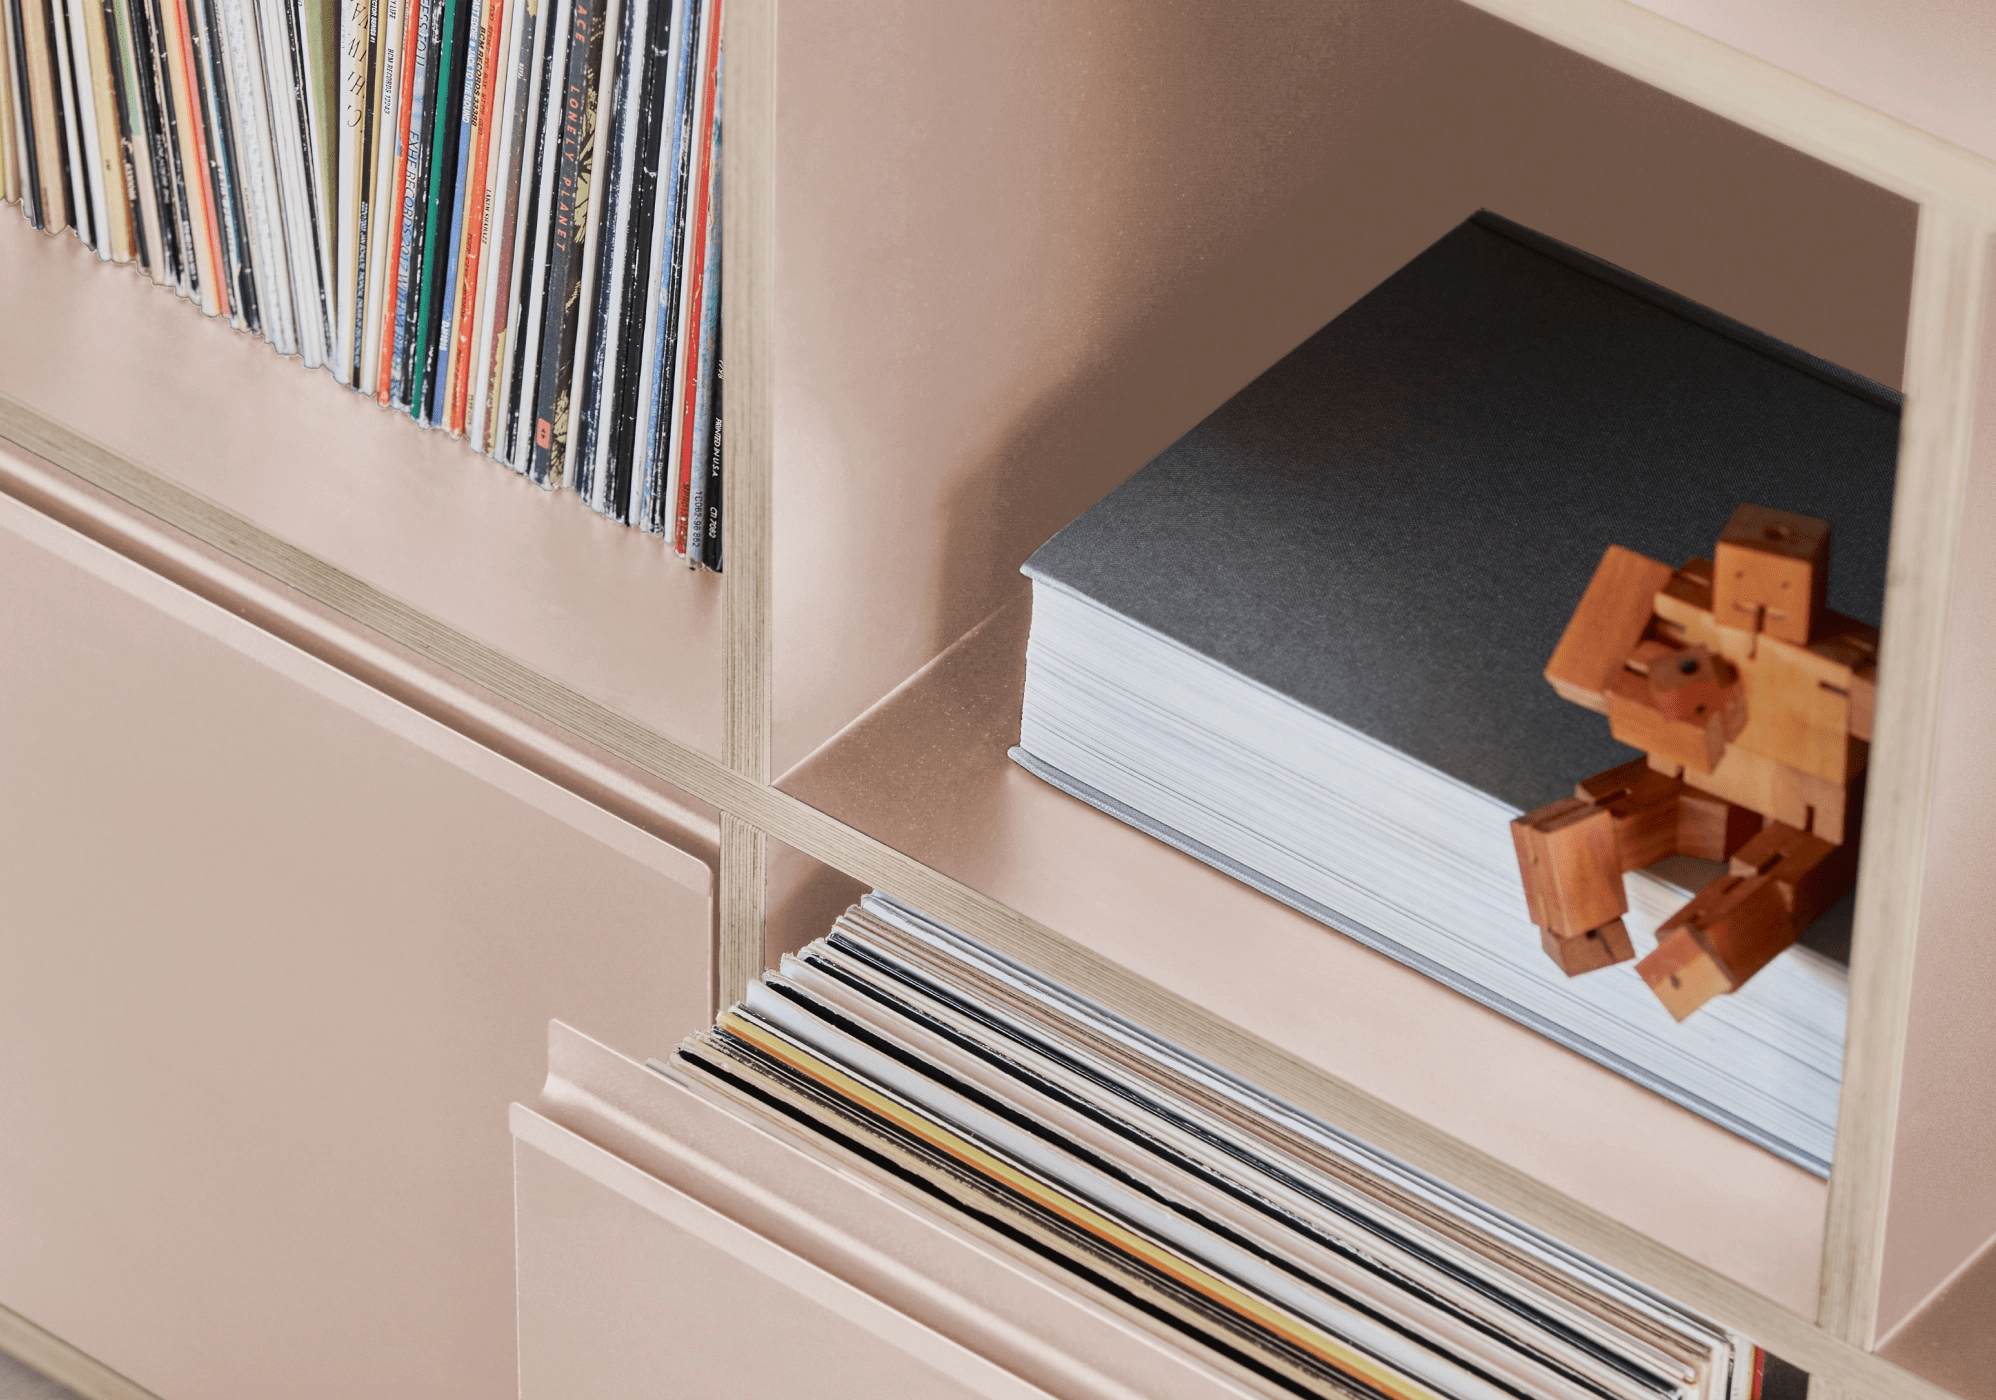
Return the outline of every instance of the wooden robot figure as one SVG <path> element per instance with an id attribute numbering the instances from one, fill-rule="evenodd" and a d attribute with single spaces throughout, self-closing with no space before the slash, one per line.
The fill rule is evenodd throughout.
<path id="1" fill-rule="evenodd" d="M 1646 752 L 1643 758 L 1580 782 L 1574 792 L 1511 823 L 1527 900 L 1546 952 L 1570 977 L 1630 959 L 1623 874 L 1676 854 L 1729 863 L 1727 869 L 1658 929 L 1658 944 L 1636 970 L 1679 1022 L 1714 996 L 1738 989 L 1852 888 L 1875 689 L 1877 631 L 1825 608 L 1831 526 L 1824 521 L 1744 504 L 1732 516 L 1710 560 L 1693 559 L 1678 570 L 1620 547 L 1608 547 L 1544 671 L 1560 696 L 1606 715 L 1614 738 Z"/>

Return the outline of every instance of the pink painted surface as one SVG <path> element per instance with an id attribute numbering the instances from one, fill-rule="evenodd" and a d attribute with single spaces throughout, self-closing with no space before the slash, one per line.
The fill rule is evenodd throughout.
<path id="1" fill-rule="evenodd" d="M 785 0 L 780 36 L 775 188 L 774 771 L 786 771 L 1000 604 L 1030 551 L 1270 364 L 1478 207 L 1488 206 L 1886 383 L 1900 379 L 1914 215 L 1906 203 L 1449 0 L 1370 5 L 1293 0 L 1169 5 L 1002 0 L 923 6 L 888 0 Z"/>
<path id="2" fill-rule="evenodd" d="M 1996 7 L 1983 0 L 1634 0 L 1647 9 L 1996 161 L 1996 37 Z"/>
<path id="3" fill-rule="evenodd" d="M 541 1082 L 547 1018 L 559 1015 L 630 1045 L 665 1047 L 708 1018 L 711 868 L 3 497 L 0 501 L 0 1063 L 0 1301 L 170 1400 L 352 1400 L 352 1396 L 485 1400 L 513 1391 L 515 1364 L 507 1104 Z"/>
<path id="4" fill-rule="evenodd" d="M 1827 1184 L 1619 1076 L 1055 790 L 1010 762 L 1005 750 L 1017 740 L 1029 610 L 1024 596 L 781 783 L 784 789 L 1367 1092 L 1802 1313 L 1814 1313 Z"/>
<path id="5" fill-rule="evenodd" d="M 1882 1343 L 1878 1350 L 1887 1359 L 1946 1388 L 1966 1400 L 1996 1400 L 1996 1241 L 1990 1243 L 1935 1292 Z"/>
<path id="6" fill-rule="evenodd" d="M 341 387 L 324 371 L 309 371 L 123 268 L 102 265 L 73 238 L 46 238 L 12 216 L 0 219 L 0 391 L 572 687 L 693 748 L 720 752 L 720 589 L 718 576 L 688 571 L 657 539 L 604 521 L 568 492 L 546 493 L 506 468 Z"/>
<path id="7" fill-rule="evenodd" d="M 1878 1334 L 1883 1339 L 1996 1233 L 1996 1023 L 1996 941 L 1990 938 L 1991 909 L 1996 909 L 1996 864 L 1990 860 L 1992 832 L 1996 832 L 1996 575 L 1996 398 L 1996 282 L 1993 277 L 1984 323 L 1969 483 L 1949 622 L 1932 811 L 1887 1220 L 1886 1253 L 1879 1297 Z"/>
<path id="8" fill-rule="evenodd" d="M 809 1396 L 832 1400 L 969 1400 L 974 1391 L 862 1331 L 829 1309 L 526 1143 L 515 1142 L 521 1400 L 654 1400 L 663 1396 L 728 1396 L 751 1400 Z"/>
<path id="9" fill-rule="evenodd" d="M 584 1356 L 597 1345 L 653 1376 L 657 1353 L 621 1333 L 635 1326 L 668 1331 L 680 1340 L 672 1359 L 690 1378 L 735 1378 L 725 1389 L 757 1398 L 822 1393 L 900 1370 L 915 1394 L 1060 1395 L 1075 1400 L 1240 1400 L 1259 1392 L 1189 1353 L 1175 1332 L 1134 1321 L 1080 1291 L 1066 1274 L 1022 1257 L 942 1215 L 931 1203 L 846 1166 L 819 1145 L 731 1101 L 648 1070 L 563 1024 L 548 1027 L 549 1080 L 534 1106 L 512 1108 L 519 1186 L 525 1400 L 567 1395 L 565 1365 L 586 1383 L 604 1369 Z M 686 1283 L 708 1255 L 686 1252 L 683 1240 L 696 1237 L 747 1269 L 725 1270 L 719 1286 L 727 1307 L 709 1309 Z M 613 1209 L 593 1193 L 558 1186 L 552 1171 L 527 1164 L 538 1155 L 630 1203 Z M 665 1257 L 615 1243 L 623 1231 L 655 1244 Z M 890 1386 L 831 1392 L 893 1396 L 910 1393 Z M 818 1318 L 827 1312 L 842 1320 L 843 1331 L 826 1334 Z M 688 1328 L 673 1312 L 682 1310 L 704 1325 Z"/>

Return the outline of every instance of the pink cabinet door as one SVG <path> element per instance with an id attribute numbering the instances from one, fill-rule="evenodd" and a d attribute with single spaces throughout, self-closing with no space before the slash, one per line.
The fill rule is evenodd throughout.
<path id="1" fill-rule="evenodd" d="M 625 1044 L 667 1045 L 710 1018 L 713 841 L 695 813 L 678 843 L 636 828 L 2 495 L 0 499 L 0 1302 L 169 1400 L 494 1400 L 516 1387 L 512 1196 L 506 1107 L 541 1084 L 547 1021 L 556 1015 Z"/>
<path id="2" fill-rule="evenodd" d="M 800 1137 L 620 1055 L 567 1025 L 550 1026 L 548 1082 L 534 1106 L 513 1107 L 522 1400 L 630 1400 L 681 1395 L 783 1400 L 796 1396 L 908 1400 L 1057 1396 L 1083 1400 L 1244 1397 L 1256 1394 L 983 1238 L 845 1166 Z"/>

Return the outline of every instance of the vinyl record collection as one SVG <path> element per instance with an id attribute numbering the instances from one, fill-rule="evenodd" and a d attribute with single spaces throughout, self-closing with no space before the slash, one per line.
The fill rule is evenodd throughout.
<path id="1" fill-rule="evenodd" d="M 546 487 L 570 487 L 600 514 L 668 538 L 688 564 L 721 568 L 720 259 L 721 0 L 0 0 L 0 192 L 47 233 L 70 229 L 104 261 L 136 264 L 149 278 L 425 426 L 442 428 Z"/>
<path id="2" fill-rule="evenodd" d="M 751 985 L 748 998 L 653 1069 L 803 1135 L 848 1166 L 1069 1283 L 1100 1305 L 1185 1346 L 1253 1392 L 1366 1400 L 1799 1400 L 1807 1379 L 1747 1340 L 1189 1054 L 1168 1041 L 878 892 L 840 918 L 831 932 Z"/>

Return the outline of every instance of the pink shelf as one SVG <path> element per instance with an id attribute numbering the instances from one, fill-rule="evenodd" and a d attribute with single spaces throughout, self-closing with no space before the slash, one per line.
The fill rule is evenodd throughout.
<path id="1" fill-rule="evenodd" d="M 582 693 L 689 747 L 718 754 L 721 733 L 720 578 L 685 568 L 658 539 L 596 517 L 570 492 L 549 493 L 438 432 L 428 432 L 200 312 L 129 269 L 102 264 L 72 237 L 43 237 L 10 210 L 0 211 L 0 391 Z"/>

